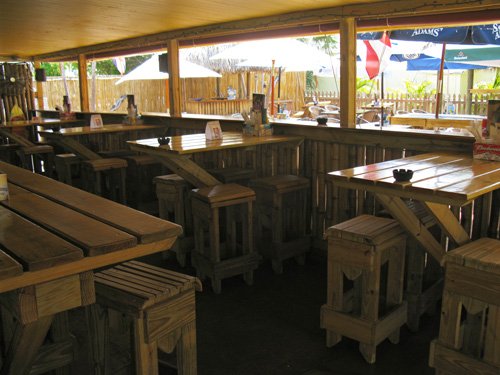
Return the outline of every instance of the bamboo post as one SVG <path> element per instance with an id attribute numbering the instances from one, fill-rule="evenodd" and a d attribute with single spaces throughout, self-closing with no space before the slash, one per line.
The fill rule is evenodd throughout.
<path id="1" fill-rule="evenodd" d="M 439 114 L 441 107 L 443 91 L 443 77 L 445 58 L 446 47 L 446 43 L 443 43 L 441 59 L 440 68 L 438 75 L 437 86 L 437 96 L 436 100 L 435 117 L 436 119 L 439 118 Z"/>
<path id="2" fill-rule="evenodd" d="M 345 17 L 340 20 L 340 103 L 340 126 L 343 127 L 355 128 L 356 124 L 356 22 L 354 17 Z"/>
<path id="3" fill-rule="evenodd" d="M 79 77 L 80 99 L 80 107 L 82 112 L 89 112 L 89 92 L 88 88 L 87 65 L 87 60 L 85 55 L 81 54 L 78 57 L 78 67 Z"/>
<path id="4" fill-rule="evenodd" d="M 181 87 L 180 83 L 179 60 L 179 47 L 178 40 L 172 39 L 167 41 L 168 57 L 169 90 L 170 106 L 170 117 L 181 117 L 182 110 L 181 107 Z"/>

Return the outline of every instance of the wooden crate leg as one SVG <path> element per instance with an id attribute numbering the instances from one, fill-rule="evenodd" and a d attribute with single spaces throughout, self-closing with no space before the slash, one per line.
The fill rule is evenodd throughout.
<path id="1" fill-rule="evenodd" d="M 361 318 L 374 322 L 378 320 L 378 309 L 380 294 L 380 255 L 377 253 L 374 264 L 374 268 L 371 270 L 362 270 L 362 297 Z M 372 339 L 370 343 L 359 343 L 359 350 L 366 361 L 371 364 L 376 362 L 376 345 Z"/>
<path id="2" fill-rule="evenodd" d="M 145 339 L 144 324 L 144 320 L 142 317 L 133 320 L 134 334 L 134 353 L 136 373 L 138 375 L 158 375 L 158 353 L 157 342 L 147 343 Z"/>
<path id="3" fill-rule="evenodd" d="M 104 308 L 97 304 L 93 304 L 85 307 L 87 324 L 87 328 L 89 333 L 89 344 L 90 348 L 89 357 L 92 373 L 96 375 L 102 375 L 109 374 L 110 357 L 109 352 L 109 318 L 107 308 Z"/>
<path id="4" fill-rule="evenodd" d="M 403 298 L 404 266 L 405 258 L 404 243 L 401 246 L 393 247 L 390 251 L 390 255 L 388 267 L 388 279 L 387 290 L 386 305 L 392 306 L 401 305 Z M 394 344 L 399 343 L 400 327 L 398 327 L 388 337 L 390 342 Z"/>
<path id="5" fill-rule="evenodd" d="M 177 359 L 178 375 L 197 375 L 197 356 L 196 333 L 196 323 L 197 322 L 193 321 L 182 327 L 182 332 L 181 337 L 177 344 Z"/>

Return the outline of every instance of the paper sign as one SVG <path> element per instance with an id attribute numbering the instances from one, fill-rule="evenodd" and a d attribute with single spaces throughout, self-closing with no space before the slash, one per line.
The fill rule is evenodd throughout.
<path id="1" fill-rule="evenodd" d="M 90 124 L 90 128 L 93 129 L 101 128 L 103 127 L 103 123 L 101 115 L 91 115 Z"/>
<path id="2" fill-rule="evenodd" d="M 209 121 L 206 126 L 205 135 L 206 135 L 206 139 L 210 140 L 221 139 L 223 138 L 222 133 L 222 132 L 219 121 Z"/>
<path id="3" fill-rule="evenodd" d="M 9 195 L 8 188 L 7 179 L 7 175 L 5 174 L 0 174 L 0 201 L 2 201 L 8 199 Z"/>

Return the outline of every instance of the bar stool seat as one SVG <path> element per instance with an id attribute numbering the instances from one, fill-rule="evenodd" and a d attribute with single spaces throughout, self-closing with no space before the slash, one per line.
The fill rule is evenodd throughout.
<path id="1" fill-rule="evenodd" d="M 442 305 L 439 338 L 431 342 L 429 365 L 436 369 L 436 373 L 443 374 L 476 374 L 487 375 L 500 374 L 500 241 L 490 238 L 482 238 L 448 252 L 445 256 L 445 280 Z"/>
<path id="2" fill-rule="evenodd" d="M 272 265 L 274 272 L 280 275 L 283 271 L 283 261 L 290 258 L 295 258 L 299 264 L 303 264 L 306 253 L 310 251 L 311 240 L 308 232 L 308 195 L 310 183 L 308 179 L 293 175 L 281 175 L 254 179 L 249 182 L 249 186 L 256 192 L 256 237 L 261 253 L 272 260 Z"/>
<path id="3" fill-rule="evenodd" d="M 374 363 L 376 359 L 376 346 L 387 337 L 393 343 L 398 343 L 400 327 L 407 321 L 407 305 L 403 298 L 403 284 L 406 235 L 395 220 L 367 215 L 362 215 L 329 228 L 326 233 L 328 239 L 328 269 L 327 302 L 321 309 L 321 327 L 327 330 L 327 346 L 336 345 L 344 335 L 359 342 L 359 350 L 368 363 Z M 352 281 L 353 287 L 347 292 L 344 288 L 344 278 Z M 381 281 L 386 270 L 387 290 L 381 290 Z"/>
<path id="4" fill-rule="evenodd" d="M 158 349 L 167 353 L 177 350 L 177 373 L 184 375 L 195 375 L 197 370 L 196 325 L 195 291 L 201 291 L 201 284 L 197 278 L 135 261 L 130 261 L 95 274 L 96 304 L 87 307 L 87 318 L 91 341 L 91 361 L 96 374 L 104 374 L 109 368 L 109 355 L 106 354 L 109 346 L 108 308 L 125 315 L 132 327 L 135 375 L 158 374 Z"/>
<path id="5" fill-rule="evenodd" d="M 194 223 L 195 250 L 192 254 L 192 263 L 196 270 L 199 278 L 210 277 L 214 293 L 221 293 L 221 279 L 243 274 L 244 281 L 249 285 L 253 284 L 253 272 L 258 266 L 260 256 L 254 252 L 253 241 L 253 226 L 252 219 L 255 194 L 253 190 L 237 184 L 224 184 L 192 190 L 192 211 Z M 224 243 L 221 239 L 220 210 L 225 209 L 225 230 Z M 205 237 L 208 237 L 208 247 L 205 246 Z M 208 236 L 204 235 L 207 230 Z"/>
<path id="6" fill-rule="evenodd" d="M 183 227 L 183 233 L 178 238 L 171 250 L 175 252 L 178 263 L 183 267 L 186 266 L 186 257 L 191 251 L 194 245 L 193 226 L 193 222 L 191 206 L 190 193 L 193 186 L 181 177 L 175 174 L 168 174 L 170 175 L 157 176 L 153 179 L 156 189 L 156 193 L 159 205 L 159 214 L 162 219 L 168 220 L 177 223 Z M 168 252 L 163 253 L 168 255 Z"/>
<path id="7" fill-rule="evenodd" d="M 86 185 L 86 190 L 98 195 L 104 196 L 106 191 L 111 199 L 124 204 L 126 203 L 126 173 L 127 163 L 125 159 L 112 158 L 104 159 L 84 160 L 82 164 L 82 173 L 84 177 L 83 179 Z"/>

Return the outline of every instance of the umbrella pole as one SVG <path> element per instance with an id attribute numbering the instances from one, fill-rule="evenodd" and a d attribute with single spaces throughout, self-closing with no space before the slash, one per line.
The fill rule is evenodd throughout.
<path id="1" fill-rule="evenodd" d="M 435 111 L 435 118 L 438 119 L 440 111 L 442 99 L 443 83 L 443 76 L 445 60 L 446 43 L 443 43 L 441 59 L 440 67 L 438 75 L 437 86 L 436 108 Z"/>
<path id="2" fill-rule="evenodd" d="M 281 83 L 282 67 L 279 67 L 278 74 L 278 88 L 277 97 L 278 103 L 277 107 L 278 111 L 276 112 L 280 113 L 280 102 L 279 104 L 280 98 L 280 93 Z"/>
<path id="3" fill-rule="evenodd" d="M 275 60 L 272 60 L 271 75 L 271 113 L 270 113 L 272 118 L 274 115 L 274 72 Z"/>

